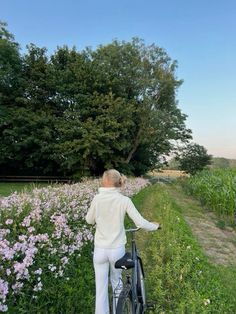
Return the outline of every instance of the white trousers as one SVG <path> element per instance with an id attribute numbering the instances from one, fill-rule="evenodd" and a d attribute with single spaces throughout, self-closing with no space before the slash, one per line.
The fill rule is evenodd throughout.
<path id="1" fill-rule="evenodd" d="M 122 287 L 121 284 L 121 274 L 122 270 L 114 267 L 115 262 L 122 257 L 125 253 L 125 246 L 121 246 L 121 247 L 113 249 L 94 248 L 93 262 L 95 271 L 96 293 L 96 297 L 95 314 L 109 314 L 109 309 L 108 286 L 108 282 L 109 268 L 110 270 L 110 279 L 112 287 L 113 293 L 117 287 L 119 284 L 120 292 Z M 115 305 L 113 301 L 113 313 L 115 309 Z"/>

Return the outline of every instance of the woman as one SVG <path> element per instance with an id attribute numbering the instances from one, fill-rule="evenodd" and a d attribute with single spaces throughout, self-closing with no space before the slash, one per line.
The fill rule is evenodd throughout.
<path id="1" fill-rule="evenodd" d="M 94 251 L 93 262 L 95 271 L 96 291 L 96 314 L 109 314 L 108 283 L 108 279 L 109 267 L 110 269 L 110 278 L 113 291 L 117 286 L 121 277 L 121 269 L 115 269 L 114 264 L 119 259 L 125 254 L 126 237 L 124 225 L 124 219 L 126 212 L 131 219 L 132 219 L 136 226 L 144 229 L 150 231 L 158 229 L 159 225 L 158 223 L 151 223 L 144 219 L 137 210 L 131 200 L 131 199 L 121 194 L 119 189 L 124 183 L 124 178 L 115 168 L 104 172 L 102 179 L 102 187 L 99 188 L 99 193 L 94 198 L 86 216 L 86 221 L 90 224 L 96 224 L 96 228 L 94 244 Z"/>

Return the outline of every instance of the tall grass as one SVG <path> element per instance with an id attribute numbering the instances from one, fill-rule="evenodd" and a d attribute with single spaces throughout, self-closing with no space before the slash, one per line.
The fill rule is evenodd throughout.
<path id="1" fill-rule="evenodd" d="M 162 226 L 162 230 L 155 232 L 142 233 L 137 234 L 138 240 L 138 247 L 143 258 L 145 273 L 147 293 L 147 300 L 155 303 L 156 307 L 154 311 L 149 313 L 162 314 L 230 314 L 236 313 L 235 309 L 236 305 L 234 283 L 236 272 L 234 268 L 230 269 L 219 265 L 211 265 L 193 235 L 182 214 L 182 208 L 178 206 L 168 193 L 164 185 L 156 184 L 141 191 L 134 199 L 135 203 L 137 207 L 144 210 L 143 213 L 149 220 L 156 220 L 160 222 Z M 223 278 L 227 273 L 227 277 Z"/>
<path id="2" fill-rule="evenodd" d="M 232 222 L 235 220 L 236 208 L 236 169 L 219 169 L 208 171 L 210 170 L 203 171 L 191 177 L 187 181 L 187 188 L 189 192 L 200 200 L 202 204 L 206 206 L 210 209 L 214 211 L 221 216 L 229 218 Z"/>

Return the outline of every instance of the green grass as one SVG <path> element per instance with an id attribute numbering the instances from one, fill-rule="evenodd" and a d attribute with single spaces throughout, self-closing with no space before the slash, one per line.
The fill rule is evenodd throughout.
<path id="1" fill-rule="evenodd" d="M 16 191 L 16 192 L 29 191 L 37 187 L 42 187 L 50 185 L 47 183 L 33 183 L 29 182 L 25 183 L 19 182 L 12 182 L 10 183 L 0 182 L 0 196 L 7 196 Z"/>
<path id="2" fill-rule="evenodd" d="M 235 267 L 216 266 L 210 263 L 197 242 L 183 217 L 183 211 L 174 201 L 169 194 L 166 187 L 157 184 L 143 190 L 133 198 L 136 205 L 147 219 L 156 221 L 160 221 L 163 227 L 159 232 L 140 232 L 138 236 L 138 244 L 145 263 L 147 291 L 148 298 L 156 303 L 156 308 L 154 313 L 235 313 L 236 303 L 236 298 L 235 279 L 236 271 Z"/>
<path id="3" fill-rule="evenodd" d="M 224 285 L 228 293 L 232 300 L 234 300 L 234 304 L 235 304 L 236 294 L 236 267 L 230 266 L 224 267 L 226 266 L 216 266 L 216 270 L 220 277 L 222 282 Z M 235 307 L 236 309 L 236 304 Z"/>

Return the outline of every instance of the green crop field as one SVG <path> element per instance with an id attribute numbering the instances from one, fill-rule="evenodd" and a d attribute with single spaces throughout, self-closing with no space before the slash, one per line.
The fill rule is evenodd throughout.
<path id="1" fill-rule="evenodd" d="M 236 209 L 236 169 L 217 169 L 219 170 L 203 171 L 187 179 L 187 188 L 188 192 L 199 199 L 201 203 L 211 210 L 215 211 L 218 215 L 227 218 L 233 223 L 235 219 Z"/>

